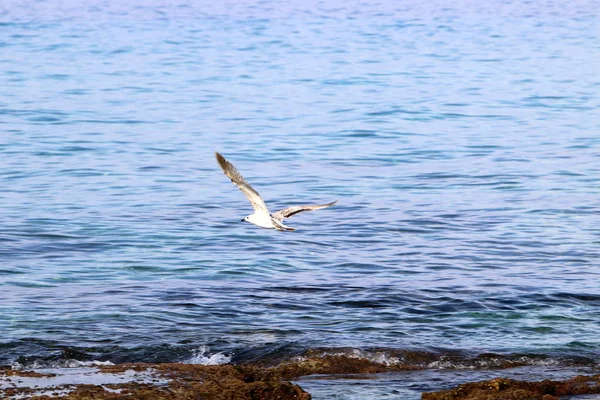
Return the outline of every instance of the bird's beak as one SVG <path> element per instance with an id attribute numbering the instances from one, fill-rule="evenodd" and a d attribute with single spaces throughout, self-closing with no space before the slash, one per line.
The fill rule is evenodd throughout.
<path id="1" fill-rule="evenodd" d="M 245 220 L 246 219 L 242 219 L 241 222 L 244 222 Z"/>

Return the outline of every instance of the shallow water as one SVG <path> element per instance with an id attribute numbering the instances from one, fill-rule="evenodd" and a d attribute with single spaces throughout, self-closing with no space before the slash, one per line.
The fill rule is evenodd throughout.
<path id="1" fill-rule="evenodd" d="M 589 369 L 578 369 L 567 371 L 563 368 L 543 367 L 523 367 L 510 370 L 466 370 L 456 369 L 421 371 L 404 371 L 406 372 L 337 377 L 325 376 L 315 376 L 295 381 L 316 399 L 341 399 L 356 400 L 365 398 L 374 399 L 392 399 L 415 400 L 421 399 L 421 393 L 450 389 L 458 382 L 482 381 L 502 377 L 519 380 L 530 381 L 540 381 L 546 379 L 562 379 L 571 378 L 579 374 L 585 374 L 594 373 Z M 590 395 L 590 397 L 580 396 L 574 396 L 572 400 L 598 399 L 597 395 Z"/>
<path id="2" fill-rule="evenodd" d="M 457 364 L 486 369 L 490 365 L 470 364 L 479 354 L 494 353 L 513 359 L 530 356 L 532 367 L 545 360 L 567 368 L 598 365 L 600 309 L 600 113 L 600 47 L 597 40 L 598 11 L 593 2 L 546 2 L 524 6 L 515 1 L 494 1 L 482 7 L 444 2 L 429 5 L 319 2 L 283 7 L 276 2 L 223 3 L 208 5 L 135 1 L 127 5 L 56 2 L 34 3 L 16 0 L 0 6 L 0 227 L 0 364 L 55 365 L 67 360 L 235 362 L 297 356 L 307 349 L 371 349 L 391 357 L 397 351 L 424 351 L 429 368 L 452 368 Z M 220 170 L 213 156 L 217 149 L 233 162 L 275 211 L 290 204 L 339 201 L 333 208 L 302 214 L 286 221 L 298 231 L 286 235 L 239 222 L 252 208 Z"/>

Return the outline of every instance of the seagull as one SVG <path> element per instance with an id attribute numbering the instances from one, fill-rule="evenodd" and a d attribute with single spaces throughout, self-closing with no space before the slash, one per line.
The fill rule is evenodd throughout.
<path id="1" fill-rule="evenodd" d="M 272 229 L 276 229 L 280 231 L 294 231 L 295 229 L 282 224 L 282 220 L 304 211 L 310 211 L 330 207 L 337 203 L 337 200 L 330 203 L 319 205 L 306 205 L 294 206 L 283 209 L 273 214 L 270 213 L 264 201 L 259 194 L 244 178 L 231 163 L 226 160 L 220 153 L 215 152 L 216 158 L 225 175 L 236 185 L 249 200 L 255 212 L 247 216 L 242 220 L 263 228 Z"/>

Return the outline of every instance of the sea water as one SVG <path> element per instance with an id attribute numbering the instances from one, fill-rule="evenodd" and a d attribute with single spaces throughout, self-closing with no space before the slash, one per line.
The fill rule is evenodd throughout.
<path id="1" fill-rule="evenodd" d="M 419 398 L 420 392 L 493 376 L 490 370 L 511 363 L 523 369 L 493 375 L 566 376 L 598 366 L 600 354 L 600 49 L 597 6 L 594 1 L 492 2 L 339 2 L 333 0 L 285 3 L 270 1 L 187 2 L 167 1 L 98 2 L 9 0 L 0 6 L 0 365 L 61 367 L 73 362 L 169 362 L 225 363 L 300 357 L 306 350 L 360 357 L 384 363 L 417 364 L 424 371 L 357 379 L 305 379 L 299 383 L 317 398 Z M 340 199 L 333 208 L 298 215 L 285 222 L 298 230 L 288 234 L 239 222 L 252 211 L 249 202 L 223 174 L 215 160 L 215 150 L 226 156 L 261 194 L 272 211 L 296 204 L 318 204 Z"/>

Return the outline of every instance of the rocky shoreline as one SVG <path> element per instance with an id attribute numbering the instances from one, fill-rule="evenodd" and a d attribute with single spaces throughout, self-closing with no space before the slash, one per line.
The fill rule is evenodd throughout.
<path id="1" fill-rule="evenodd" d="M 298 386 L 289 382 L 277 379 L 266 374 L 261 378 L 261 369 L 228 365 L 208 366 L 204 365 L 171 363 L 161 364 L 149 364 L 139 363 L 99 367 L 93 375 L 88 375 L 90 383 L 67 383 L 56 385 L 51 383 L 54 378 L 57 382 L 65 382 L 65 376 L 27 371 L 0 370 L 0 379 L 15 383 L 0 390 L 0 399 L 20 398 L 39 400 L 56 399 L 82 400 L 87 399 L 120 400 L 129 399 L 151 400 L 228 399 L 234 400 L 257 399 L 288 399 L 307 400 L 312 397 Z M 66 380 L 81 381 L 70 375 Z M 18 385 L 26 380 L 27 385 Z M 47 386 L 43 384 L 48 382 L 53 386 Z"/>
<path id="2" fill-rule="evenodd" d="M 176 363 L 148 364 L 144 363 L 109 365 L 79 369 L 64 368 L 65 374 L 15 370 L 5 367 L 0 369 L 0 397 L 4 399 L 12 398 L 41 400 L 58 399 L 80 400 L 87 399 L 121 400 L 125 399 L 170 400 L 207 399 L 226 400 L 262 400 L 281 399 L 309 400 L 312 396 L 299 386 L 288 381 L 305 376 L 319 374 L 331 375 L 370 374 L 403 370 L 408 368 L 384 364 L 369 360 L 345 356 L 330 355 L 317 357 L 303 357 L 271 366 L 255 364 L 227 365 L 205 365 Z M 527 382 L 503 378 L 498 378 L 487 381 L 460 385 L 453 389 L 421 394 L 423 400 L 554 400 L 582 394 L 600 394 L 600 375 L 577 377 L 561 381 L 545 380 L 537 382 Z"/>

